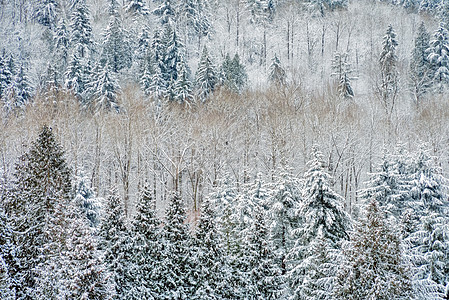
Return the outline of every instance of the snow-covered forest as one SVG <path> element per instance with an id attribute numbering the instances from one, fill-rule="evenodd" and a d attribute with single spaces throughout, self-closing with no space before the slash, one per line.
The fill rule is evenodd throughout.
<path id="1" fill-rule="evenodd" d="M 449 298 L 449 0 L 0 0 L 0 299 L 437 299 Z"/>

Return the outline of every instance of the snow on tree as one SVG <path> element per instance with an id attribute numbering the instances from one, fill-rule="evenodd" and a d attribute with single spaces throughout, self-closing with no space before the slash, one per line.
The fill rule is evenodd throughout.
<path id="1" fill-rule="evenodd" d="M 332 68 L 333 72 L 330 77 L 334 77 L 337 83 L 337 91 L 340 98 L 345 99 L 349 99 L 353 98 L 354 94 L 351 84 L 351 74 L 352 72 L 350 63 L 348 61 L 348 53 L 342 53 L 336 52 L 332 61 Z"/>
<path id="2" fill-rule="evenodd" d="M 309 268 L 316 268 L 314 259 L 322 259 L 323 264 L 329 263 L 328 249 L 339 248 L 340 241 L 348 239 L 348 231 L 350 230 L 351 222 L 349 215 L 343 209 L 344 199 L 333 190 L 330 185 L 330 176 L 324 169 L 323 158 L 322 154 L 315 146 L 312 151 L 312 158 L 308 163 L 309 169 L 304 175 L 304 183 L 301 196 L 302 200 L 297 209 L 296 214 L 301 220 L 301 225 L 293 230 L 293 234 L 296 238 L 295 245 L 290 250 L 287 256 L 287 260 L 290 270 L 287 275 L 294 299 L 302 299 L 308 295 L 311 297 L 319 297 L 313 294 L 313 288 L 310 284 L 311 277 L 314 277 L 317 282 L 325 278 L 331 277 L 331 274 L 321 274 L 321 278 Z M 326 294 L 330 292 L 324 285 L 320 289 L 314 291 Z M 318 258 L 313 255 L 317 255 L 312 248 L 316 248 L 321 252 Z"/>
<path id="3" fill-rule="evenodd" d="M 67 70 L 65 74 L 65 81 L 64 86 L 70 91 L 71 91 L 81 100 L 86 89 L 88 81 L 88 74 L 84 62 L 78 55 L 76 52 L 73 52 Z"/>
<path id="4" fill-rule="evenodd" d="M 206 200 L 202 203 L 201 212 L 195 232 L 192 251 L 194 268 L 192 275 L 194 285 L 193 294 L 189 296 L 189 299 L 217 299 L 227 294 L 223 292 L 226 276 L 224 256 L 223 250 L 220 246 L 221 238 L 218 231 L 214 212 L 212 208 L 212 204 L 210 200 Z"/>
<path id="5" fill-rule="evenodd" d="M 410 191 L 411 196 L 417 205 L 414 208 L 417 214 L 421 214 L 422 211 L 429 210 L 435 212 L 441 213 L 447 209 L 449 205 L 448 196 L 449 187 L 448 184 L 449 183 L 448 179 L 443 176 L 441 168 L 437 167 L 434 162 L 428 151 L 421 149 L 413 156 L 413 178 Z"/>
<path id="6" fill-rule="evenodd" d="M 280 61 L 276 54 L 275 55 L 272 59 L 272 62 L 269 69 L 269 78 L 268 76 L 269 81 L 277 86 L 282 86 L 286 84 L 286 73 L 283 67 L 282 66 Z"/>
<path id="7" fill-rule="evenodd" d="M 350 236 L 350 240 L 343 248 L 343 258 L 340 263 L 334 289 L 336 299 L 398 299 L 411 297 L 411 281 L 409 271 L 405 263 L 401 252 L 400 239 L 389 226 L 384 216 L 385 214 L 379 207 L 376 200 L 372 200 L 367 206 L 365 215 L 356 226 L 355 230 Z"/>
<path id="8" fill-rule="evenodd" d="M 28 77 L 26 73 L 25 68 L 23 65 L 21 65 L 17 74 L 14 79 L 13 85 L 14 89 L 13 95 L 11 95 L 14 100 L 14 106 L 17 107 L 23 107 L 28 104 L 31 99 L 32 95 L 32 88 Z"/>
<path id="9" fill-rule="evenodd" d="M 100 199 L 96 195 L 94 191 L 90 186 L 90 180 L 87 175 L 83 171 L 77 176 L 75 178 L 75 195 L 74 200 L 81 210 L 82 214 L 87 218 L 88 222 L 91 227 L 97 227 L 100 222 L 100 215 L 102 209 Z"/>
<path id="10" fill-rule="evenodd" d="M 94 46 L 94 42 L 91 24 L 89 15 L 90 15 L 86 2 L 84 0 L 78 2 L 73 9 L 70 26 L 71 28 L 70 43 L 71 47 L 76 54 L 79 58 L 84 58 L 88 57 Z"/>
<path id="11" fill-rule="evenodd" d="M 66 285 L 67 293 L 66 297 L 70 299 L 110 299 L 106 268 L 102 260 L 98 250 L 97 241 L 93 234 L 93 229 L 89 227 L 85 216 L 78 204 L 74 201 L 68 208 L 71 213 L 67 231 L 69 233 L 66 242 L 66 249 L 65 258 L 67 273 L 63 284 Z"/>
<path id="12" fill-rule="evenodd" d="M 49 262 L 51 252 L 47 254 L 46 250 L 61 248 L 61 232 L 52 235 L 57 227 L 56 211 L 60 210 L 69 202 L 71 190 L 71 181 L 70 172 L 66 164 L 62 148 L 56 141 L 52 131 L 49 127 L 44 126 L 41 130 L 37 140 L 32 143 L 30 150 L 21 157 L 15 171 L 14 189 L 9 203 L 10 213 L 15 221 L 14 230 L 22 233 L 14 240 L 16 248 L 21 249 L 17 253 L 17 260 L 19 268 L 12 276 L 17 285 L 17 297 L 22 298 L 33 297 L 39 277 L 38 267 L 45 265 Z"/>
<path id="13" fill-rule="evenodd" d="M 119 107 L 118 102 L 118 93 L 120 92 L 120 88 L 114 75 L 108 64 L 99 67 L 98 73 L 96 80 L 92 84 L 89 89 L 93 92 L 92 99 L 90 106 L 97 112 L 103 109 L 108 110 L 113 110 L 118 111 Z"/>
<path id="14" fill-rule="evenodd" d="M 4 98 L 6 96 L 6 92 L 11 84 L 14 77 L 14 74 L 10 67 L 8 63 L 8 58 L 5 50 L 3 48 L 3 50 L 0 56 L 0 98 Z"/>
<path id="15" fill-rule="evenodd" d="M 412 264 L 413 278 L 413 286 L 414 292 L 418 299 L 444 299 L 445 288 L 449 280 L 449 271 L 448 273 L 449 264 L 447 259 L 449 255 L 449 229 L 447 219 L 440 213 L 427 210 L 420 219 L 417 230 L 411 234 L 407 239 L 411 248 L 406 250 Z"/>
<path id="16" fill-rule="evenodd" d="M 398 68 L 398 59 L 396 51 L 398 44 L 396 37 L 396 33 L 394 32 L 393 27 L 389 25 L 386 33 L 384 37 L 383 36 L 382 49 L 380 56 L 379 61 L 381 73 L 380 91 L 381 103 L 386 111 L 389 116 L 394 109 L 399 87 L 399 80 L 397 66 Z"/>
<path id="17" fill-rule="evenodd" d="M 155 204 L 156 204 L 152 197 L 152 192 L 147 184 L 145 185 L 139 196 L 136 215 L 133 220 L 131 226 L 132 237 L 131 238 L 132 268 L 131 273 L 133 280 L 133 286 L 129 292 L 130 298 L 137 299 L 157 299 L 162 293 L 163 278 L 160 273 L 161 267 L 161 252 L 163 251 L 161 243 L 161 221 L 156 217 Z"/>
<path id="18" fill-rule="evenodd" d="M 50 28 L 52 28 L 56 26 L 56 21 L 60 12 L 60 6 L 57 0 L 42 0 L 37 3 L 37 7 L 35 12 L 34 13 L 34 17 L 36 18 L 37 22 L 41 24 Z"/>
<path id="19" fill-rule="evenodd" d="M 99 247 L 103 252 L 104 262 L 108 271 L 111 275 L 109 284 L 113 286 L 114 297 L 121 299 L 125 297 L 130 289 L 130 283 L 134 282 L 129 273 L 132 268 L 130 246 L 130 235 L 127 227 L 125 214 L 122 201 L 115 187 L 112 187 L 107 198 L 103 216 L 99 231 L 100 239 Z"/>
<path id="20" fill-rule="evenodd" d="M 432 65 L 434 70 L 433 80 L 435 85 L 439 92 L 442 92 L 449 82 L 449 34 L 446 28 L 444 23 L 441 23 L 438 30 L 434 34 L 430 42 L 430 45 L 428 58 Z"/>
<path id="21" fill-rule="evenodd" d="M 162 40 L 164 52 L 162 54 L 162 61 L 160 61 L 161 70 L 165 80 L 168 84 L 168 90 L 171 91 L 174 89 L 174 84 L 177 80 L 179 71 L 178 66 L 179 63 L 185 65 L 183 57 L 183 46 L 179 39 L 175 29 L 169 24 L 165 24 L 164 29 Z"/>
<path id="22" fill-rule="evenodd" d="M 274 299 L 279 298 L 282 292 L 283 285 L 283 281 L 281 277 L 281 270 L 276 260 L 273 248 L 269 241 L 269 228 L 267 225 L 268 221 L 266 216 L 267 212 L 262 205 L 258 205 L 253 210 L 251 216 L 253 220 L 246 235 L 245 259 L 247 260 L 250 286 L 250 295 L 258 299 Z"/>
<path id="23" fill-rule="evenodd" d="M 238 54 L 235 54 L 234 58 L 231 61 L 229 54 L 227 54 L 222 64 L 221 70 L 223 78 L 223 84 L 229 89 L 233 91 L 240 92 L 245 86 L 247 82 L 247 76 L 245 68 L 240 62 Z"/>
<path id="24" fill-rule="evenodd" d="M 131 51 L 131 47 L 128 40 L 127 33 L 124 28 L 122 22 L 118 13 L 111 15 L 110 18 L 109 23 L 104 33 L 103 50 L 102 57 L 107 63 L 110 67 L 112 71 L 116 73 L 120 71 L 125 68 L 129 68 L 132 62 Z"/>
<path id="25" fill-rule="evenodd" d="M 69 61 L 69 56 L 70 48 L 69 50 L 70 42 L 70 35 L 67 28 L 65 18 L 60 18 L 57 25 L 53 39 L 54 48 L 53 53 L 53 61 L 54 67 L 57 71 L 60 77 L 58 80 L 61 80 L 63 75 L 66 70 L 67 65 Z"/>
<path id="26" fill-rule="evenodd" d="M 177 68 L 178 73 L 177 78 L 174 84 L 174 99 L 180 103 L 185 103 L 190 101 L 193 99 L 192 84 L 191 80 L 189 78 L 189 73 L 186 64 L 182 58 L 178 63 Z"/>
<path id="27" fill-rule="evenodd" d="M 168 299 L 185 298 L 192 293 L 192 288 L 189 280 L 191 276 L 190 272 L 192 268 L 191 248 L 192 240 L 189 231 L 188 224 L 185 224 L 186 215 L 182 199 L 179 195 L 175 194 L 171 196 L 170 203 L 166 212 L 162 240 L 161 262 L 162 266 L 160 270 L 162 278 L 164 278 L 162 287 L 163 292 L 159 299 Z"/>
<path id="28" fill-rule="evenodd" d="M 269 235 L 269 239 L 272 245 L 277 264 L 281 270 L 282 275 L 285 275 L 287 271 L 286 260 L 287 255 L 295 243 L 293 232 L 295 230 L 300 226 L 300 219 L 296 212 L 301 202 L 301 184 L 300 180 L 290 174 L 289 172 L 283 171 L 280 175 L 275 177 L 275 183 L 272 190 L 272 196 L 269 202 L 268 221 L 268 225 L 270 229 Z"/>
<path id="29" fill-rule="evenodd" d="M 414 97 L 417 105 L 421 102 L 421 100 L 428 92 L 432 85 L 432 67 L 428 58 L 428 51 L 430 47 L 430 35 L 427 31 L 423 21 L 418 29 L 417 36 L 415 40 L 415 46 L 412 53 L 410 64 L 410 74 L 411 86 Z"/>
<path id="30" fill-rule="evenodd" d="M 138 14 L 144 16 L 149 14 L 149 10 L 147 6 L 143 0 L 129 0 L 126 2 L 128 2 L 125 7 L 125 11 L 132 14 Z"/>
<path id="31" fill-rule="evenodd" d="M 376 172 L 370 174 L 370 180 L 364 184 L 367 187 L 359 192 L 361 198 L 366 200 L 375 199 L 383 210 L 384 211 L 398 219 L 407 207 L 408 209 L 412 205 L 410 196 L 411 182 L 412 181 L 410 167 L 411 166 L 410 155 L 399 147 L 395 150 L 396 154 L 392 154 L 385 152 L 382 159 L 377 168 Z"/>
<path id="32" fill-rule="evenodd" d="M 13 227 L 6 213 L 3 208 L 3 205 L 0 205 L 0 297 L 6 300 L 15 299 L 14 294 L 15 289 L 12 274 L 14 274 L 13 268 L 15 268 L 16 254 L 16 250 L 13 241 L 14 236 Z M 3 201 L 7 201 L 6 199 L 2 199 Z"/>
<path id="33" fill-rule="evenodd" d="M 153 14 L 159 17 L 160 21 L 161 24 L 174 23 L 174 22 L 176 18 L 176 14 L 174 6 L 172 3 L 173 0 L 158 0 L 159 4 L 157 8 L 152 11 Z"/>
<path id="34" fill-rule="evenodd" d="M 218 78 L 216 68 L 211 59 L 209 55 L 206 47 L 204 47 L 200 60 L 196 74 L 196 80 L 195 78 L 197 88 L 197 92 L 200 99 L 204 102 L 215 90 L 218 84 Z"/>
<path id="35" fill-rule="evenodd" d="M 198 35 L 199 37 L 206 36 L 210 33 L 212 26 L 210 19 L 210 14 L 209 9 L 208 0 L 187 0 L 179 2 L 178 10 L 178 14 L 180 19 L 182 19 L 189 33 Z"/>

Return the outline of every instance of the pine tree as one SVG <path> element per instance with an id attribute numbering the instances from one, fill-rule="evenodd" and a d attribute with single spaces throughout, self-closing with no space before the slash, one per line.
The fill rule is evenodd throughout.
<path id="1" fill-rule="evenodd" d="M 190 272 L 192 265 L 191 255 L 190 251 L 192 242 L 189 232 L 188 224 L 184 224 L 186 216 L 181 197 L 175 194 L 171 198 L 169 207 L 166 212 L 163 236 L 163 248 L 161 260 L 163 267 L 161 276 L 164 278 L 163 285 L 163 293 L 159 299 L 168 299 L 185 298 L 191 291 L 191 286 L 189 282 Z"/>
<path id="2" fill-rule="evenodd" d="M 100 257 L 100 254 L 97 248 L 97 242 L 93 234 L 93 230 L 88 225 L 88 221 L 78 205 L 74 202 L 69 206 L 70 216 L 70 221 L 67 230 L 69 234 L 66 243 L 65 261 L 68 263 L 65 267 L 67 270 L 65 283 L 67 291 L 67 298 L 72 299 L 109 299 L 106 267 Z"/>
<path id="3" fill-rule="evenodd" d="M 9 206 L 11 215 L 15 221 L 14 230 L 22 233 L 15 240 L 15 246 L 21 250 L 17 252 L 17 260 L 20 268 L 12 275 L 17 285 L 17 297 L 22 298 L 33 297 L 36 290 L 36 284 L 39 280 L 38 267 L 47 264 L 53 252 L 48 253 L 44 251 L 62 247 L 60 238 L 64 238 L 62 232 L 52 236 L 52 228 L 54 229 L 58 220 L 56 213 L 69 202 L 71 190 L 71 183 L 70 172 L 63 157 L 64 153 L 61 147 L 56 141 L 51 129 L 45 126 L 41 130 L 38 138 L 32 145 L 29 151 L 21 157 L 20 161 L 16 167 L 14 189 Z"/>
<path id="4" fill-rule="evenodd" d="M 381 72 L 381 82 L 380 91 L 381 103 L 386 111 L 387 115 L 390 115 L 394 109 L 399 87 L 399 81 L 397 67 L 398 63 L 398 59 L 396 51 L 396 47 L 399 45 L 396 39 L 396 34 L 390 24 L 383 39 L 382 50 L 379 60 Z"/>
<path id="5" fill-rule="evenodd" d="M 123 27 L 120 17 L 117 12 L 112 15 L 111 14 L 108 26 L 105 31 L 104 35 L 103 50 L 102 57 L 107 63 L 110 67 L 112 71 L 116 73 L 120 71 L 125 68 L 130 68 L 132 61 L 131 52 L 131 48 L 127 38 L 127 33 Z"/>
<path id="6" fill-rule="evenodd" d="M 161 252 L 163 251 L 161 243 L 161 238 L 160 220 L 156 217 L 155 202 L 153 199 L 148 185 L 145 185 L 139 197 L 139 202 L 137 206 L 137 211 L 131 227 L 132 237 L 132 277 L 134 281 L 132 289 L 128 291 L 130 298 L 141 299 L 158 299 L 162 292 L 163 277 L 161 275 Z"/>
<path id="7" fill-rule="evenodd" d="M 32 95 L 32 90 L 31 85 L 25 71 L 24 65 L 20 65 L 19 71 L 15 77 L 13 85 L 14 87 L 14 106 L 17 107 L 22 107 L 29 103 L 31 99 Z"/>
<path id="8" fill-rule="evenodd" d="M 39 2 L 38 1 L 38 6 L 34 14 L 35 17 L 38 22 L 39 23 L 50 28 L 52 28 L 56 26 L 56 22 L 57 18 L 60 13 L 60 8 L 59 3 L 55 0 L 43 0 Z"/>
<path id="9" fill-rule="evenodd" d="M 201 207 L 201 213 L 195 233 L 193 244 L 193 261 L 195 269 L 192 273 L 192 277 L 194 284 L 193 295 L 189 295 L 189 299 L 219 299 L 222 293 L 223 286 L 225 282 L 224 266 L 224 255 L 223 250 L 220 246 L 220 236 L 215 221 L 215 215 L 212 209 L 210 200 L 205 200 Z"/>
<path id="10" fill-rule="evenodd" d="M 428 51 L 430 47 L 430 35 L 427 31 L 423 21 L 418 29 L 417 36 L 415 40 L 415 46 L 412 52 L 412 55 L 410 63 L 410 75 L 412 91 L 414 95 L 417 106 L 420 103 L 422 98 L 426 95 L 430 88 L 432 84 L 432 67 L 428 58 Z"/>
<path id="11" fill-rule="evenodd" d="M 87 218 L 90 227 L 97 227 L 100 223 L 100 216 L 102 208 L 101 206 L 100 199 L 97 198 L 95 193 L 90 186 L 90 180 L 87 175 L 82 172 L 79 175 L 75 177 L 75 193 L 74 202 L 78 205 L 81 210 L 82 214 Z"/>
<path id="12" fill-rule="evenodd" d="M 430 45 L 428 58 L 432 65 L 434 70 L 433 79 L 436 86 L 439 92 L 442 92 L 449 82 L 449 34 L 443 23 L 441 23 L 439 29 L 435 32 L 431 41 L 430 40 Z"/>
<path id="13" fill-rule="evenodd" d="M 133 280 L 130 275 L 130 271 L 132 270 L 129 232 L 127 226 L 122 201 L 119 196 L 116 188 L 112 188 L 108 196 L 100 229 L 100 248 L 104 253 L 104 262 L 108 271 L 111 274 L 110 283 L 113 287 L 114 296 L 118 299 L 124 298 L 130 289 L 130 284 Z"/>
<path id="14" fill-rule="evenodd" d="M 330 293 L 323 287 L 314 292 L 310 282 L 312 276 L 317 282 L 332 276 L 323 269 L 324 274 L 317 274 L 313 272 L 313 268 L 317 268 L 315 260 L 322 260 L 324 266 L 330 267 L 328 264 L 330 260 L 327 253 L 329 249 L 338 248 L 341 241 L 348 239 L 348 234 L 351 224 L 350 218 L 343 208 L 344 199 L 330 188 L 330 175 L 326 173 L 324 169 L 322 154 L 315 146 L 312 153 L 312 158 L 308 163 L 309 168 L 304 177 L 304 186 L 302 190 L 302 200 L 297 210 L 296 215 L 301 217 L 302 221 L 300 226 L 292 232 L 297 239 L 294 246 L 288 253 L 287 260 L 291 268 L 287 276 L 292 290 L 294 299 L 301 299 L 309 295 L 308 297 L 318 297 L 313 293 Z M 314 256 L 317 254 L 312 248 L 316 248 L 320 251 L 318 257 Z"/>
<path id="15" fill-rule="evenodd" d="M 85 0 L 83 0 L 78 2 L 73 9 L 70 26 L 71 28 L 70 44 L 77 56 L 81 58 L 86 58 L 93 49 L 94 44 L 93 39 L 92 29 L 89 17 L 90 12 L 89 11 Z"/>
<path id="16" fill-rule="evenodd" d="M 401 297 L 409 297 L 411 286 L 410 276 L 406 266 L 404 264 L 400 246 L 400 239 L 393 233 L 385 219 L 384 214 L 374 199 L 368 205 L 366 209 L 366 215 L 357 226 L 355 231 L 350 235 L 350 241 L 343 249 L 344 260 L 340 262 L 340 264 L 335 285 L 335 298 L 340 299 L 397 299 Z"/>
<path id="17" fill-rule="evenodd" d="M 295 214 L 301 202 L 301 182 L 296 178 L 287 172 L 284 172 L 275 179 L 275 183 L 269 205 L 270 209 L 268 213 L 269 217 L 268 225 L 270 229 L 269 239 L 272 244 L 273 250 L 276 257 L 276 262 L 281 270 L 282 275 L 285 275 L 287 271 L 286 256 L 294 245 L 295 241 L 292 234 L 300 225 L 300 218 Z"/>
<path id="18" fill-rule="evenodd" d="M 92 97 L 93 99 L 91 105 L 93 109 L 97 112 L 103 109 L 108 110 L 112 110 L 119 111 L 118 98 L 118 93 L 120 92 L 120 88 L 114 75 L 108 64 L 107 64 L 102 67 L 99 67 L 99 71 L 96 79 L 89 88 L 93 93 Z"/>
<path id="19" fill-rule="evenodd" d="M 240 62 L 238 54 L 235 54 L 234 58 L 231 60 L 228 53 L 222 65 L 221 71 L 223 75 L 223 84 L 228 88 L 233 91 L 239 92 L 243 89 L 247 82 L 247 75 L 244 66 Z"/>
<path id="20" fill-rule="evenodd" d="M 174 99 L 180 103 L 190 102 L 193 98 L 192 88 L 192 84 L 189 78 L 189 74 L 188 72 L 186 63 L 182 60 L 178 63 L 177 67 L 178 73 L 177 78 L 174 84 Z"/>
<path id="21" fill-rule="evenodd" d="M 204 102 L 215 90 L 218 84 L 218 80 L 217 73 L 215 67 L 210 58 L 206 47 L 204 47 L 203 51 L 198 67 L 196 74 L 196 80 L 197 91 L 200 99 Z"/>
<path id="22" fill-rule="evenodd" d="M 175 23 L 176 15 L 176 13 L 173 5 L 172 4 L 172 0 L 160 0 L 157 2 L 161 2 L 159 6 L 151 12 L 155 15 L 158 16 L 162 25 L 169 23 Z"/>
<path id="23" fill-rule="evenodd" d="M 286 81 L 286 73 L 282 66 L 280 61 L 276 54 L 275 55 L 272 60 L 272 62 L 269 69 L 269 81 L 277 86 L 281 86 L 285 85 Z"/>
<path id="24" fill-rule="evenodd" d="M 413 287 L 418 299 L 445 299 L 441 296 L 444 294 L 446 285 L 449 281 L 449 264 L 447 258 L 449 255 L 449 230 L 447 222 L 442 214 L 427 210 L 420 219 L 420 222 L 416 231 L 412 233 L 408 239 L 411 245 L 411 249 L 407 249 L 410 257 L 413 268 Z"/>
<path id="25" fill-rule="evenodd" d="M 336 52 L 332 61 L 332 67 L 333 73 L 330 75 L 335 78 L 337 82 L 337 91 L 340 98 L 345 99 L 349 99 L 353 98 L 354 94 L 351 84 L 351 74 L 352 72 L 351 67 L 348 61 L 348 53 L 340 53 Z"/>
<path id="26" fill-rule="evenodd" d="M 125 8 L 125 11 L 132 14 L 138 14 L 144 16 L 149 14 L 149 10 L 144 1 L 142 0 L 129 0 Z"/>

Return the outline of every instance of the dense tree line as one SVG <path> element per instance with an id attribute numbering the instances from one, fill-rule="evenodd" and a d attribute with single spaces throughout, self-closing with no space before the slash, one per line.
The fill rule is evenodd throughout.
<path id="1" fill-rule="evenodd" d="M 3 299 L 79 298 L 88 299 L 233 299 L 240 298 L 263 299 L 402 299 L 446 299 L 449 282 L 448 264 L 449 246 L 447 189 L 449 181 L 442 176 L 425 149 L 411 154 L 400 148 L 393 153 L 387 153 L 361 194 L 363 199 L 357 214 L 350 215 L 344 211 L 344 199 L 330 187 L 331 178 L 324 166 L 322 153 L 314 146 L 307 170 L 299 179 L 288 168 L 280 172 L 273 182 L 265 182 L 259 177 L 237 189 L 235 183 L 223 178 L 213 193 L 202 203 L 198 217 L 188 219 L 184 201 L 179 194 L 172 194 L 164 216 L 160 218 L 149 185 L 142 186 L 135 215 L 126 217 L 122 199 L 113 186 L 101 206 L 85 191 L 83 180 L 73 186 L 71 172 L 65 160 L 63 151 L 50 128 L 45 126 L 37 139 L 16 166 L 14 178 L 5 182 L 6 191 L 2 193 L 1 218 L 1 290 Z"/>

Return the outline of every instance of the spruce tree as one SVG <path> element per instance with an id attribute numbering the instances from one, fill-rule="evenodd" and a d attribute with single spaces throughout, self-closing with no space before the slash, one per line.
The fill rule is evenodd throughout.
<path id="1" fill-rule="evenodd" d="M 62 247 L 60 238 L 64 238 L 64 234 L 60 232 L 56 235 L 52 235 L 52 230 L 57 224 L 56 212 L 66 206 L 70 200 L 71 190 L 71 182 L 70 171 L 66 164 L 62 148 L 56 141 L 52 130 L 45 125 L 41 130 L 37 140 L 33 142 L 29 151 L 22 156 L 16 167 L 14 189 L 9 207 L 11 215 L 15 221 L 14 227 L 15 231 L 24 233 L 15 238 L 15 246 L 21 250 L 17 252 L 17 261 L 20 268 L 12 276 L 18 286 L 17 291 L 17 298 L 33 298 L 36 291 L 36 284 L 39 280 L 38 267 L 48 263 L 51 253 L 44 252 L 49 249 L 57 249 Z"/>
<path id="2" fill-rule="evenodd" d="M 269 78 L 268 76 L 269 81 L 277 86 L 281 86 L 285 85 L 286 81 L 286 73 L 284 69 L 281 65 L 281 63 L 279 59 L 276 54 L 275 55 L 272 59 L 272 62 L 269 69 Z"/>
<path id="3" fill-rule="evenodd" d="M 57 0 L 43 0 L 39 2 L 35 12 L 34 13 L 34 17 L 36 18 L 37 22 L 41 24 L 50 28 L 54 28 L 56 25 L 56 21 L 58 17 L 58 14 L 60 14 L 60 6 Z"/>
<path id="4" fill-rule="evenodd" d="M 14 79 L 14 84 L 13 82 L 14 90 L 14 106 L 17 107 L 22 107 L 29 103 L 31 99 L 32 95 L 32 90 L 30 82 L 26 73 L 25 68 L 23 65 L 21 65 L 17 74 Z"/>
<path id="5" fill-rule="evenodd" d="M 131 47 L 128 40 L 127 33 L 124 28 L 118 13 L 115 13 L 110 16 L 109 24 L 104 33 L 103 52 L 102 57 L 110 67 L 112 71 L 116 73 L 120 71 L 125 68 L 130 68 L 132 60 L 131 53 Z"/>
<path id="6" fill-rule="evenodd" d="M 53 58 L 54 66 L 59 76 L 58 80 L 62 80 L 62 76 L 66 71 L 67 66 L 69 61 L 69 57 L 70 35 L 66 25 L 66 22 L 64 18 L 61 18 L 58 23 L 55 32 L 53 40 L 54 47 Z"/>
<path id="7" fill-rule="evenodd" d="M 225 281 L 224 266 L 225 266 L 223 249 L 220 246 L 220 237 L 215 220 L 215 214 L 211 206 L 211 200 L 205 200 L 201 207 L 201 212 L 193 242 L 193 262 L 195 267 L 192 273 L 192 277 L 194 284 L 193 294 L 188 299 L 219 299 L 223 294 L 222 290 L 224 287 Z"/>
<path id="8" fill-rule="evenodd" d="M 117 190 L 113 187 L 110 191 L 107 199 L 99 232 L 100 236 L 100 249 L 103 251 L 104 261 L 106 268 L 110 274 L 110 283 L 113 287 L 114 296 L 118 299 L 124 299 L 131 287 L 132 280 L 130 271 L 132 270 L 130 244 L 130 235 L 127 227 L 125 214 L 122 201 L 118 194 Z"/>
<path id="9" fill-rule="evenodd" d="M 427 31 L 423 21 L 418 29 L 417 36 L 415 40 L 415 46 L 412 53 L 410 64 L 410 74 L 411 86 L 414 97 L 417 105 L 421 102 L 422 98 L 427 94 L 432 85 L 432 67 L 428 58 L 428 51 L 430 47 L 430 35 Z"/>
<path id="10" fill-rule="evenodd" d="M 195 78 L 197 88 L 197 92 L 200 99 L 204 102 L 215 90 L 218 84 L 218 80 L 217 73 L 215 67 L 210 58 L 206 47 L 204 47 L 203 51 L 198 67 L 196 74 L 196 80 Z"/>
<path id="11" fill-rule="evenodd" d="M 443 23 L 441 23 L 439 28 L 434 34 L 430 42 L 430 45 L 428 58 L 431 63 L 434 70 L 433 79 L 435 85 L 438 91 L 441 92 L 446 88 L 449 82 L 449 34 Z"/>
<path id="12" fill-rule="evenodd" d="M 163 292 L 162 288 L 163 280 L 161 269 L 163 268 L 161 260 L 161 253 L 163 250 L 161 243 L 161 223 L 156 215 L 155 206 L 155 202 L 152 197 L 152 192 L 147 184 L 145 185 L 139 196 L 136 215 L 131 225 L 132 238 L 131 242 L 132 246 L 131 250 L 132 256 L 132 269 L 133 287 L 128 291 L 130 298 L 141 299 L 158 299 Z"/>
<path id="13" fill-rule="evenodd" d="M 231 60 L 228 53 L 222 65 L 221 71 L 223 75 L 223 84 L 228 88 L 233 91 L 240 92 L 245 86 L 247 82 L 247 75 L 244 66 L 240 62 L 238 54 L 235 54 L 234 58 Z"/>
<path id="14" fill-rule="evenodd" d="M 162 243 L 163 247 L 161 259 L 163 263 L 163 268 L 161 268 L 162 276 L 164 278 L 163 285 L 163 293 L 159 299 L 165 299 L 186 298 L 191 292 L 192 287 L 189 281 L 192 265 L 191 252 L 192 240 L 189 231 L 188 225 L 184 224 L 186 217 L 186 213 L 180 196 L 176 194 L 171 196 L 169 207 L 166 212 Z"/>
<path id="15" fill-rule="evenodd" d="M 393 29 L 391 25 L 389 25 L 386 34 L 383 38 L 382 47 L 382 51 L 380 55 L 379 61 L 381 73 L 380 92 L 381 103 L 386 111 L 387 115 L 390 115 L 394 109 L 399 87 L 399 80 L 397 68 L 398 63 L 398 59 L 397 55 L 396 50 L 398 43 L 396 39 L 396 34 Z"/>
<path id="16" fill-rule="evenodd" d="M 132 14 L 138 14 L 143 16 L 149 14 L 149 10 L 145 3 L 145 1 L 141 0 L 128 0 L 128 3 L 126 4 L 125 11 Z"/>
<path id="17" fill-rule="evenodd" d="M 74 6 L 73 11 L 71 17 L 71 25 L 70 23 L 71 30 L 70 43 L 71 47 L 76 54 L 79 58 L 84 58 L 88 57 L 93 49 L 94 44 L 93 37 L 92 29 L 89 16 L 90 12 L 89 11 L 85 0 L 81 0 Z"/>
<path id="18" fill-rule="evenodd" d="M 183 103 L 191 101 L 193 97 L 192 88 L 192 84 L 189 78 L 189 74 L 188 72 L 186 63 L 182 60 L 178 62 L 177 69 L 178 71 L 177 78 L 174 84 L 174 99 L 180 103 Z"/>
<path id="19" fill-rule="evenodd" d="M 153 14 L 159 17 L 160 23 L 163 25 L 169 23 L 175 23 L 176 18 L 176 14 L 175 9 L 173 3 L 172 5 L 173 0 L 158 0 L 160 3 L 157 8 L 152 11 Z"/>
<path id="20" fill-rule="evenodd" d="M 87 175 L 83 171 L 77 176 L 75 178 L 75 195 L 74 200 L 80 209 L 82 213 L 87 219 L 90 227 L 97 227 L 100 223 L 100 217 L 102 208 L 101 205 L 100 200 L 96 195 L 94 191 L 90 186 L 90 180 Z"/>
<path id="21" fill-rule="evenodd" d="M 337 92 L 340 98 L 345 99 L 349 99 L 353 98 L 354 94 L 351 84 L 351 74 L 352 72 L 351 67 L 348 61 L 348 53 L 340 53 L 336 52 L 332 61 L 332 72 L 331 77 L 334 77 L 337 83 Z"/>
<path id="22" fill-rule="evenodd" d="M 98 112 L 103 109 L 108 110 L 112 110 L 119 111 L 118 98 L 118 93 L 120 92 L 120 88 L 114 75 L 108 64 L 100 66 L 98 71 L 96 80 L 91 84 L 90 89 L 93 93 L 92 100 L 90 104 L 94 111 Z"/>
<path id="23" fill-rule="evenodd" d="M 0 297 L 6 300 L 15 299 L 14 296 L 15 287 L 14 286 L 14 279 L 12 276 L 14 272 L 16 257 L 15 259 L 16 251 L 13 241 L 14 236 L 13 227 L 2 205 L 0 205 Z M 2 200 L 6 202 L 6 199 L 0 199 Z"/>
<path id="24" fill-rule="evenodd" d="M 340 263 L 337 279 L 335 283 L 335 299 L 394 299 L 410 297 L 411 287 L 410 275 L 403 258 L 400 246 L 400 239 L 389 226 L 382 211 L 374 199 L 368 205 L 366 209 L 366 215 L 363 217 L 350 237 L 350 241 L 343 249 L 343 259 Z"/>

